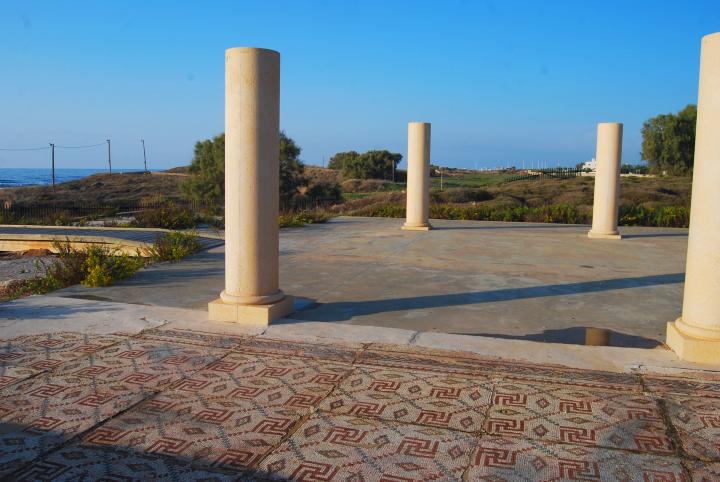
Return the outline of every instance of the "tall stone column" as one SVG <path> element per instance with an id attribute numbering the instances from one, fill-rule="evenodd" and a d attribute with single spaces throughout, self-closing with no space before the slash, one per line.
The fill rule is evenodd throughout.
<path id="1" fill-rule="evenodd" d="M 287 315 L 292 311 L 292 299 L 279 290 L 279 240 L 278 223 L 279 201 L 279 100 L 280 54 L 272 50 L 252 48 L 233 48 L 226 51 L 225 120 L 225 288 L 218 299 L 209 304 L 209 316 L 211 320 L 264 324 Z"/>
<path id="2" fill-rule="evenodd" d="M 596 167 L 592 227 L 588 234 L 589 238 L 612 239 L 620 239 L 621 237 L 617 228 L 618 222 L 619 193 L 620 183 L 620 166 L 621 160 L 623 123 L 599 123 L 597 128 Z"/>
<path id="3" fill-rule="evenodd" d="M 668 324 L 667 343 L 681 359 L 702 363 L 720 363 L 720 188 L 720 83 L 720 33 L 715 33 L 702 38 L 699 83 L 691 208 L 682 316 L 673 323 Z"/>
<path id="4" fill-rule="evenodd" d="M 408 126 L 408 156 L 406 222 L 401 229 L 408 230 L 419 230 L 426 231 L 431 229 L 429 222 L 430 156 L 431 124 L 422 122 L 410 122 Z"/>

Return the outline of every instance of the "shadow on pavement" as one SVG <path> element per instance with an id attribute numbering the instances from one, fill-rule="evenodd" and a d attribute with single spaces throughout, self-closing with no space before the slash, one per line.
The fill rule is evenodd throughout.
<path id="1" fill-rule="evenodd" d="M 601 330 L 606 332 L 607 338 L 607 343 L 594 343 L 588 341 L 588 331 L 589 327 L 569 327 L 571 328 L 560 329 L 544 330 L 543 332 L 524 335 L 516 335 L 485 333 L 456 333 L 458 334 L 516 340 L 536 341 L 547 343 L 555 343 L 581 345 L 592 345 L 622 347 L 645 348 L 651 349 L 662 345 L 659 341 L 639 336 L 618 332 L 611 330 Z"/>
<path id="2" fill-rule="evenodd" d="M 306 321 L 345 321 L 354 317 L 387 312 L 416 310 L 517 300 L 524 299 L 574 295 L 598 292 L 680 283 L 684 282 L 684 273 L 668 274 L 562 284 L 503 289 L 481 292 L 472 292 L 362 301 L 349 301 L 321 303 L 294 314 L 294 318 Z"/>

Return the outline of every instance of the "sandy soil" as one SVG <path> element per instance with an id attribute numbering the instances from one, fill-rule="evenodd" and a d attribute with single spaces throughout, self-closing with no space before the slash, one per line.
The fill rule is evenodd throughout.
<path id="1" fill-rule="evenodd" d="M 43 274 L 42 263 L 49 264 L 53 256 L 43 255 L 39 256 L 35 255 L 21 255 L 14 253 L 0 252 L 0 286 L 4 286 L 9 282 L 13 280 L 27 279 Z"/>

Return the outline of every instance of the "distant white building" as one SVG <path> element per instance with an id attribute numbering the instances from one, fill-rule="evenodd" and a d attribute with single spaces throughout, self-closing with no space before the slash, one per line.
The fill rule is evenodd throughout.
<path id="1" fill-rule="evenodd" d="M 595 158 L 592 158 L 592 159 L 583 163 L 581 169 L 584 170 L 596 171 L 596 169 L 597 163 Z"/>

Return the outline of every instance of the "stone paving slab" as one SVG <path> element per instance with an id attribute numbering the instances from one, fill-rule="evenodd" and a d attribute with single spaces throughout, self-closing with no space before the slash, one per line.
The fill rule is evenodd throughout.
<path id="1" fill-rule="evenodd" d="M 90 240 L 97 239 L 106 240 L 112 242 L 113 240 L 137 243 L 139 245 L 152 245 L 156 240 L 158 236 L 169 231 L 164 229 L 103 228 L 68 227 L 0 225 L 0 239 L 47 240 L 65 241 L 67 239 L 75 240 L 85 238 Z M 224 241 L 220 237 L 206 233 L 199 233 L 198 240 L 203 250 L 223 245 Z"/>
<path id="2" fill-rule="evenodd" d="M 10 480 L 473 480 L 500 481 L 533 480 L 717 481 L 720 473 L 720 426 L 718 422 L 720 382 L 713 373 L 697 375 L 696 379 L 676 375 L 623 374 L 507 361 L 478 354 L 393 345 L 276 340 L 266 337 L 215 334 L 175 329 L 152 328 L 135 335 L 81 335 L 73 332 L 3 339 L 1 354 L 21 353 L 12 368 L 29 371 L 25 380 L 8 380 L 0 392 L 0 476 Z M 63 354 L 76 347 L 76 357 L 33 372 L 36 359 L 26 354 Z M 688 395 L 689 382 L 702 383 L 703 390 Z"/>

